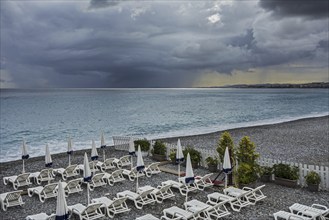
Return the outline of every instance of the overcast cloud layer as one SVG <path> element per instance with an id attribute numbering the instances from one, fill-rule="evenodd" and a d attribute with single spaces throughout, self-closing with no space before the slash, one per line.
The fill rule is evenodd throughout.
<path id="1" fill-rule="evenodd" d="M 307 74 L 315 74 L 314 80 L 328 81 L 328 0 L 305 1 L 289 0 L 271 1 L 267 0 L 253 1 L 121 1 L 102 0 L 80 1 L 1 1 L 1 75 L 0 82 L 1 88 L 10 87 L 24 88 L 43 87 L 189 87 L 197 85 L 196 81 L 209 74 L 229 76 L 238 72 L 243 75 L 256 71 L 266 75 L 268 69 L 292 75 L 298 80 Z"/>

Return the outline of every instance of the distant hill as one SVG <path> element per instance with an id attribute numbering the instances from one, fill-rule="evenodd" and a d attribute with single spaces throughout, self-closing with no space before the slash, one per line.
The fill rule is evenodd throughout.
<path id="1" fill-rule="evenodd" d="M 230 85 L 218 87 L 215 88 L 329 88 L 329 82 L 311 82 L 313 83 L 295 84 L 288 84 L 290 83 L 284 84 L 244 84 Z M 211 87 L 214 88 L 216 87 Z"/>

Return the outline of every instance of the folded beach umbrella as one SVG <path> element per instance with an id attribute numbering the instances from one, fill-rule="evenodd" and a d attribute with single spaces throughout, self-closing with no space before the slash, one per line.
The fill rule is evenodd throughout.
<path id="1" fill-rule="evenodd" d="M 98 160 L 98 154 L 94 140 L 92 140 L 92 144 L 91 159 L 92 161 Z M 93 170 L 95 170 L 95 166 L 94 168 L 95 165 L 93 161 L 93 168 L 92 166 Z"/>
<path id="2" fill-rule="evenodd" d="M 67 153 L 69 157 L 69 167 L 71 164 L 71 155 L 73 151 L 72 144 L 73 146 L 72 141 L 71 137 L 70 136 L 68 140 Z"/>
<path id="3" fill-rule="evenodd" d="M 65 194 L 63 186 L 61 182 L 62 181 L 59 181 L 58 186 L 57 198 L 56 211 L 56 215 L 55 220 L 68 220 L 69 218 L 68 210 L 66 201 L 65 196 Z"/>
<path id="4" fill-rule="evenodd" d="M 181 144 L 180 139 L 179 138 L 177 142 L 176 157 L 176 163 L 178 163 L 178 178 L 180 178 L 180 163 L 184 161 L 184 157 Z"/>
<path id="5" fill-rule="evenodd" d="M 194 182 L 194 173 L 192 167 L 190 156 L 189 152 L 187 155 L 186 163 L 186 167 L 185 182 L 186 185 L 193 184 Z M 186 203 L 187 201 L 188 196 L 187 195 L 188 193 L 186 192 Z"/>
<path id="6" fill-rule="evenodd" d="M 129 143 L 129 148 L 128 152 L 129 150 L 129 155 L 131 155 L 131 169 L 133 166 L 133 156 L 137 154 L 135 154 L 135 149 L 134 142 L 132 138 L 130 138 Z"/>
<path id="7" fill-rule="evenodd" d="M 137 173 L 138 173 L 141 172 L 143 172 L 144 168 L 145 168 L 143 159 L 141 151 L 140 145 L 138 145 L 137 158 L 137 167 L 136 165 Z M 136 193 L 138 190 L 138 174 L 137 174 L 136 183 Z"/>
<path id="8" fill-rule="evenodd" d="M 103 150 L 103 161 L 105 161 L 105 150 L 106 146 L 105 141 L 104 134 L 102 131 L 101 136 L 101 146 L 100 146 Z"/>
<path id="9" fill-rule="evenodd" d="M 87 192 L 88 206 L 90 202 L 89 187 L 89 182 L 91 181 L 92 175 L 90 168 L 88 159 L 87 154 L 86 152 L 84 155 L 84 161 L 83 166 L 84 164 L 83 180 L 85 182 L 87 182 Z"/>
<path id="10" fill-rule="evenodd" d="M 223 166 L 223 170 L 225 174 L 225 189 L 227 186 L 227 175 L 230 171 L 231 173 L 232 168 L 231 165 L 229 152 L 228 147 L 226 147 L 224 155 Z"/>
<path id="11" fill-rule="evenodd" d="M 28 153 L 26 144 L 24 139 L 23 141 L 22 148 L 22 160 L 23 162 L 22 173 L 25 173 L 25 164 L 24 160 L 29 158 L 29 154 Z"/>
<path id="12" fill-rule="evenodd" d="M 45 167 L 51 167 L 52 165 L 52 160 L 48 145 L 47 143 L 46 147 L 45 158 Z"/>

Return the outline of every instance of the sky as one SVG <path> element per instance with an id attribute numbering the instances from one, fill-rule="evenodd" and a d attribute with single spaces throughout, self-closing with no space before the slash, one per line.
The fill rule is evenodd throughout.
<path id="1" fill-rule="evenodd" d="M 300 83 L 329 81 L 328 64 L 329 0 L 229 0 L 225 1 L 151 0 L 147 1 L 109 0 L 67 0 L 63 1 L 51 0 L 0 0 L 1 23 L 0 30 L 0 88 L 83 88 L 196 87 L 219 86 L 236 84 L 283 83 Z"/>

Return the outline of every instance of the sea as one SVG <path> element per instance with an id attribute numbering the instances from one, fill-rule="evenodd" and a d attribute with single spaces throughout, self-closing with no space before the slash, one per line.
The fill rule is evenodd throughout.
<path id="1" fill-rule="evenodd" d="M 0 162 L 16 160 L 21 159 L 21 149 L 23 138 L 26 142 L 30 157 L 40 156 L 44 155 L 46 143 L 48 145 L 52 154 L 66 151 L 68 138 L 72 137 L 74 150 L 85 149 L 90 149 L 93 139 L 99 147 L 101 134 L 104 133 L 106 145 L 113 145 L 112 136 L 128 136 L 151 139 L 201 134 L 235 128 L 277 123 L 311 117 L 325 116 L 329 114 L 329 89 L 252 89 L 220 88 L 194 89 L 50 89 L 24 90 L 2 89 L 0 93 Z"/>

